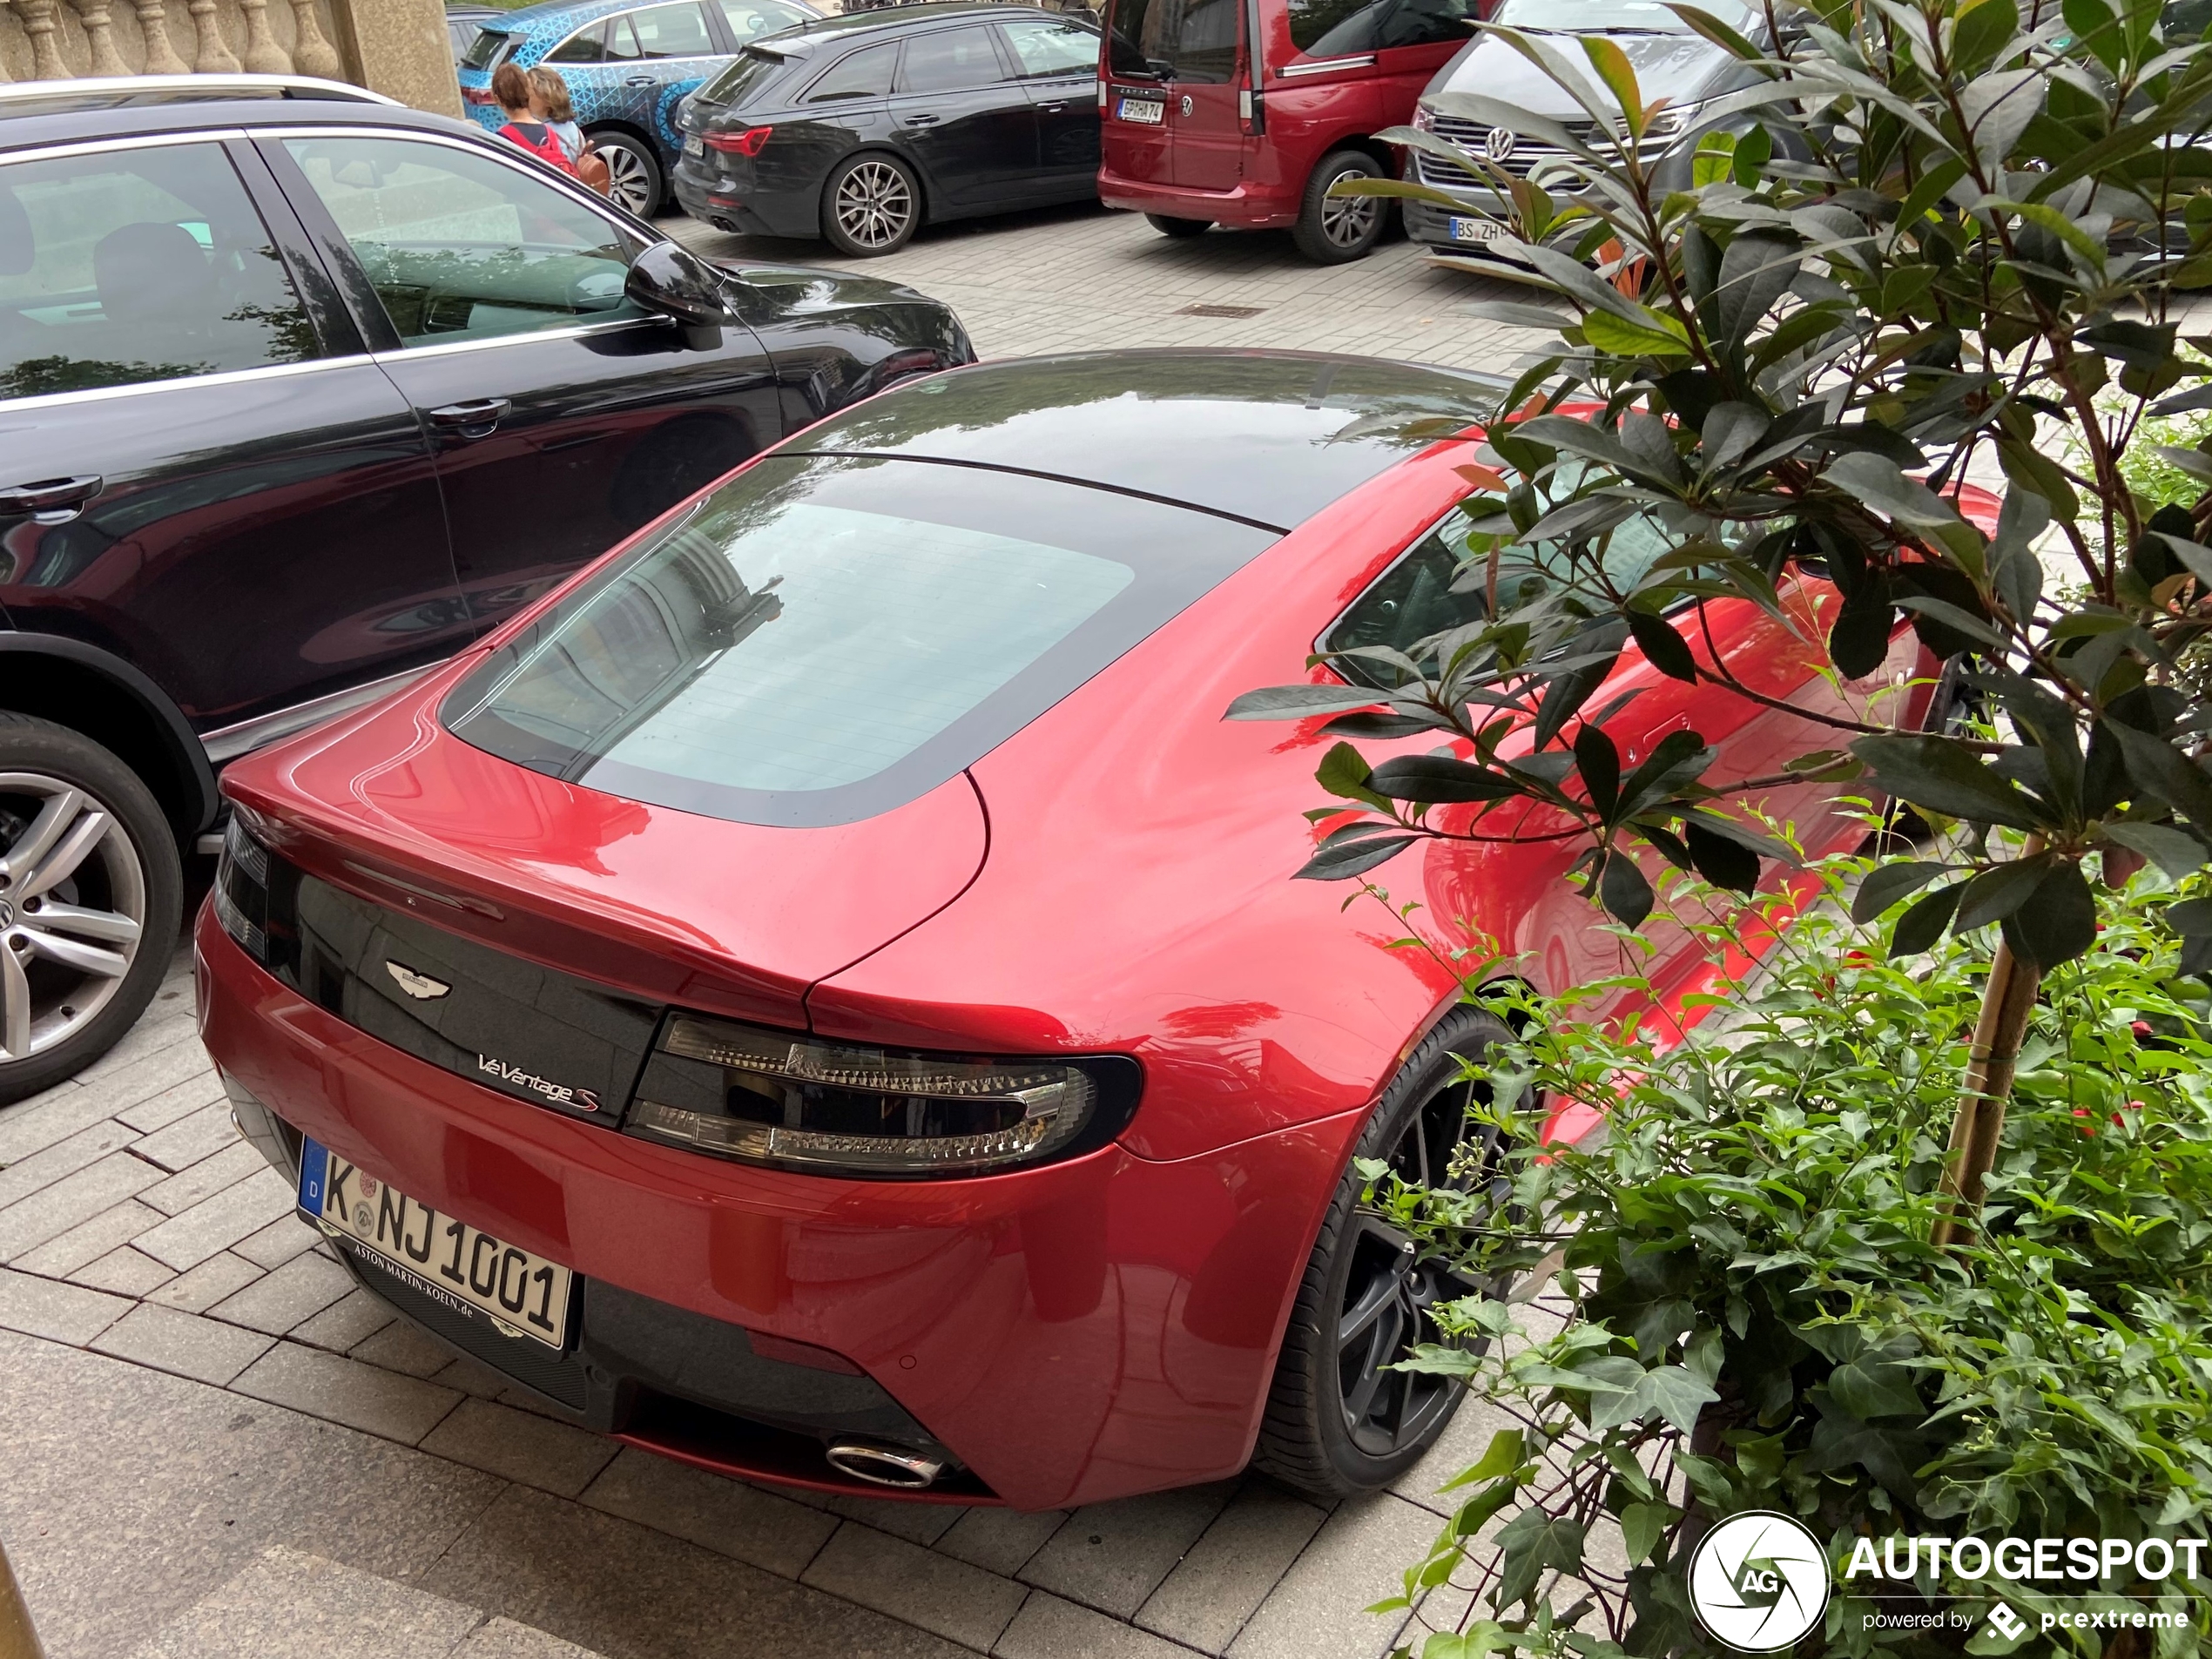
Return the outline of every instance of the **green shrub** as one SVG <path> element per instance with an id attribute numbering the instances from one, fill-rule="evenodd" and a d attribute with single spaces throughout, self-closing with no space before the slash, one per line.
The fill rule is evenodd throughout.
<path id="1" fill-rule="evenodd" d="M 1831 905 L 1804 916 L 1755 987 L 1725 1001 L 1730 1015 L 1667 1048 L 1656 1022 L 1609 1029 L 1577 1018 L 1572 1003 L 1525 1003 L 1526 1037 L 1477 1069 L 1494 1099 L 1583 1103 L 1608 1113 L 1607 1130 L 1582 1147 L 1538 1147 L 1534 1116 L 1500 1115 L 1521 1149 L 1495 1190 L 1421 1191 L 1371 1169 L 1372 1200 L 1478 1280 L 1555 1268 L 1570 1316 L 1557 1336 L 1503 1342 L 1521 1310 L 1477 1297 L 1449 1309 L 1445 1328 L 1485 1342 L 1425 1350 L 1418 1365 L 1459 1374 L 1521 1421 L 1463 1480 L 1466 1503 L 1406 1581 L 1407 1600 L 1449 1575 L 1482 1588 L 1468 1630 L 1428 1636 L 1423 1659 L 1465 1659 L 1514 1648 L 1594 1655 L 1717 1653 L 1688 1612 L 1684 1564 L 1697 1535 L 1716 1518 L 1753 1507 L 1797 1514 L 1825 1541 L 1838 1574 L 1861 1536 L 2207 1538 L 2212 1494 L 2212 1057 L 2201 995 L 2175 974 L 2177 941 L 2155 920 L 2151 882 L 2141 881 L 2108 907 L 2094 948 L 2047 979 L 2027 1035 L 1979 1239 L 1965 1251 L 1932 1247 L 1947 1123 L 1973 1029 L 1986 954 L 1952 938 L 1923 956 L 1885 961 L 1886 930 L 1853 927 Z M 2192 1629 L 2027 1635 L 2025 1649 L 1956 1633 L 1866 1632 L 1845 1581 L 1804 1652 L 2195 1654 L 2209 1633 L 2204 1598 L 2122 1574 L 2096 1584 L 2001 1587 L 2020 1613 L 2125 1602 L 2188 1613 Z M 1624 1533 L 1632 1570 L 1608 1580 L 1583 1545 L 1608 1516 Z M 1918 1583 L 1878 1588 L 1942 1602 L 1999 1588 L 1922 1572 Z M 1832 895 L 1868 866 L 1841 860 L 1823 867 Z M 1475 1548 L 1474 1534 L 1501 1516 L 1501 1548 Z"/>

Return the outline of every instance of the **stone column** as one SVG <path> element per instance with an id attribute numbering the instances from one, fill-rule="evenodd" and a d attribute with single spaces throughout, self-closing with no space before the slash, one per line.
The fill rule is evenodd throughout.
<path id="1" fill-rule="evenodd" d="M 322 35 L 315 10 L 315 0 L 289 0 L 295 20 L 295 43 L 293 57 L 299 73 L 329 79 L 343 79 L 345 71 L 338 52 Z"/>
<path id="2" fill-rule="evenodd" d="M 177 53 L 167 34 L 165 8 L 161 0 L 132 0 L 140 25 L 146 50 L 143 72 L 149 75 L 180 75 L 189 72 L 187 65 Z"/>
<path id="3" fill-rule="evenodd" d="M 57 0 L 16 0 L 33 54 L 32 80 L 71 78 L 72 72 L 60 52 L 57 12 Z"/>
<path id="4" fill-rule="evenodd" d="M 331 0 L 339 47 L 350 69 L 346 78 L 421 110 L 460 117 L 463 112 L 441 0 Z"/>
<path id="5" fill-rule="evenodd" d="M 192 72 L 206 74 L 238 72 L 241 66 L 236 56 L 231 52 L 221 34 L 216 0 L 189 0 L 187 8 L 195 25 L 196 47 Z"/>
<path id="6" fill-rule="evenodd" d="M 75 0 L 89 45 L 91 62 L 88 73 L 93 77 L 122 77 L 132 73 L 113 45 L 110 0 Z"/>

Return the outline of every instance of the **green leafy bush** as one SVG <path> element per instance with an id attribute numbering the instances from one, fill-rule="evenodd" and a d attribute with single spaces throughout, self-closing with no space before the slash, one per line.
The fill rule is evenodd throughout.
<path id="1" fill-rule="evenodd" d="M 1978 1239 L 1968 1248 L 1934 1246 L 1947 1123 L 1966 1062 L 1987 956 L 1954 937 L 1920 956 L 1886 961 L 1887 935 L 1824 907 L 1801 920 L 1764 978 L 1670 1049 L 1654 1023 L 1609 1029 L 1577 1020 L 1572 1003 L 1524 1003 L 1525 1038 L 1475 1069 L 1492 1099 L 1581 1103 L 1607 1113 L 1607 1131 L 1583 1147 L 1538 1147 L 1534 1117 L 1498 1116 L 1516 1143 L 1504 1190 L 1420 1190 L 1371 1169 L 1371 1200 L 1478 1280 L 1554 1271 L 1569 1314 L 1558 1335 L 1505 1341 L 1522 1309 L 1477 1298 L 1449 1309 L 1446 1327 L 1474 1343 L 1424 1350 L 1417 1365 L 1460 1375 L 1520 1420 L 1460 1482 L 1467 1501 L 1407 1581 L 1406 1602 L 1448 1576 L 1481 1588 L 1467 1629 L 1429 1635 L 1422 1659 L 1471 1659 L 1496 1650 L 1650 1656 L 1716 1652 L 1690 1616 L 1683 1587 L 1689 1548 L 1714 1519 L 1756 1507 L 1801 1516 L 1844 1567 L 1861 1536 L 2207 1538 L 2212 1500 L 2212 1058 L 2202 997 L 2175 974 L 2177 941 L 2155 917 L 2171 895 L 2152 879 L 2115 900 L 2092 949 L 2047 979 L 2027 1032 Z M 2029 1651 L 2182 1656 L 2212 1635 L 2205 1599 L 2122 1573 L 2099 1583 L 2001 1588 L 2020 1612 L 2121 1603 L 2186 1612 L 2190 1629 L 2027 1636 Z M 1953 1633 L 1868 1632 L 1842 1579 L 1825 1625 L 1800 1651 L 1841 1654 L 2012 1651 Z M 1993 1587 L 1925 1572 L 1885 1594 L 1986 1596 Z M 1610 1578 L 1585 1545 L 1608 1523 L 1624 1534 L 1630 1570 Z M 1823 867 L 1833 895 L 1870 867 L 1840 860 Z"/>

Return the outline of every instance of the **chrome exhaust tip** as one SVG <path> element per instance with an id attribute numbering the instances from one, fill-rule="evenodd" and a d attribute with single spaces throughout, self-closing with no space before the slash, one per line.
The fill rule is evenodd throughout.
<path id="1" fill-rule="evenodd" d="M 826 1460 L 840 1473 L 875 1484 L 910 1490 L 921 1490 L 932 1486 L 945 1468 L 942 1460 L 894 1446 L 850 1440 L 831 1443 L 826 1449 Z"/>

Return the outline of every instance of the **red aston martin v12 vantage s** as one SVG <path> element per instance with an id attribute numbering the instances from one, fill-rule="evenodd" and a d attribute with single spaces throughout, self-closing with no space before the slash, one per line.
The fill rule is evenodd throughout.
<path id="1" fill-rule="evenodd" d="M 1325 1495 L 1384 1485 L 1433 1442 L 1458 1399 L 1441 1382 L 1391 1370 L 1447 1285 L 1359 1204 L 1353 1157 L 1441 1157 L 1465 1116 L 1457 1063 L 1497 1031 L 1440 960 L 1345 915 L 1342 887 L 1287 879 L 1310 853 L 1316 726 L 1223 722 L 1239 692 L 1301 678 L 1316 645 L 1417 640 L 1452 624 L 1460 475 L 1498 388 L 1445 371 L 1325 355 L 1176 352 L 1072 356 L 971 367 L 892 391 L 787 440 L 671 513 L 417 685 L 229 771 L 235 819 L 197 945 L 203 1031 L 244 1124 L 370 1291 L 578 1423 L 704 1465 L 752 1477 L 1042 1510 L 1264 1469 Z M 1563 873 L 1573 846 L 1431 844 L 1389 872 L 1440 935 L 1462 924 L 1506 940 L 1544 991 L 1619 971 L 1618 944 Z M 1644 691 L 1612 724 L 1630 754 L 1687 723 L 1752 777 L 1822 742 L 1807 723 L 1658 676 L 1630 656 L 1617 677 Z M 1749 607 L 1715 610 L 1713 644 L 1757 690 L 1843 700 L 1790 631 Z M 1811 786 L 1766 800 L 1817 852 L 1858 833 Z M 1699 964 L 1679 950 L 1650 970 L 1679 988 Z M 1900 638 L 1883 683 L 1918 660 Z"/>

